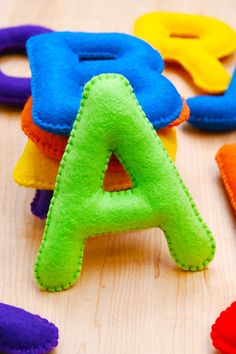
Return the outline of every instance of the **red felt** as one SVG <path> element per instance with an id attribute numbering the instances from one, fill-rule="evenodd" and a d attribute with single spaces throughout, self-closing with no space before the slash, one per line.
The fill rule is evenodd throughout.
<path id="1" fill-rule="evenodd" d="M 236 302 L 233 302 L 230 307 L 229 307 L 224 311 L 220 314 L 212 328 L 211 336 L 213 344 L 221 353 L 226 354 L 236 354 Z"/>

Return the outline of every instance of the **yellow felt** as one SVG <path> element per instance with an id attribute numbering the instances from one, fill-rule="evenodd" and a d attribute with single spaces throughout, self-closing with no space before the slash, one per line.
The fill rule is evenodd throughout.
<path id="1" fill-rule="evenodd" d="M 14 181 L 20 185 L 37 189 L 44 189 L 53 190 L 55 185 L 56 178 L 59 166 L 59 162 L 48 157 L 29 139 L 20 158 L 15 167 L 13 175 Z M 157 132 L 172 159 L 175 160 L 177 148 L 177 141 L 176 132 L 175 128 L 164 128 Z"/>
<path id="2" fill-rule="evenodd" d="M 147 14 L 137 19 L 134 26 L 134 35 L 145 40 L 158 50 L 166 61 L 172 61 L 180 63 L 191 75 L 195 84 L 204 91 L 211 93 L 219 93 L 225 91 L 228 86 L 230 78 L 223 65 L 218 59 L 233 53 L 236 48 L 236 34 L 234 30 L 226 24 L 216 19 L 210 17 L 197 15 L 169 13 L 156 12 Z"/>
<path id="3" fill-rule="evenodd" d="M 22 154 L 15 167 L 13 175 L 15 182 L 23 186 L 38 189 L 45 189 L 54 190 L 55 182 L 59 166 L 59 162 L 48 157 L 29 139 Z"/>

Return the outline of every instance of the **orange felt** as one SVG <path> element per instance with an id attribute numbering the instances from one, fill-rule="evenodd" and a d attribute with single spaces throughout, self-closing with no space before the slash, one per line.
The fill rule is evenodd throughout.
<path id="1" fill-rule="evenodd" d="M 54 188 L 60 162 L 53 159 L 45 155 L 43 151 L 39 149 L 35 143 L 30 140 L 29 139 L 20 158 L 15 167 L 13 175 L 15 182 L 23 186 L 38 189 L 46 189 L 50 190 Z M 109 191 L 117 191 L 123 189 L 127 189 L 132 187 L 132 181 L 121 164 L 114 155 L 112 155 L 107 168 L 104 179 L 104 190 Z M 165 147 L 171 159 L 174 161 L 176 156 L 177 144 L 176 129 L 167 127 L 159 130 L 157 135 L 158 135 L 162 143 Z"/>
<path id="2" fill-rule="evenodd" d="M 183 102 L 183 104 L 181 112 L 178 118 L 169 124 L 168 127 L 172 127 L 180 125 L 180 124 L 189 119 L 190 114 L 190 110 L 184 98 L 182 98 Z"/>
<path id="3" fill-rule="evenodd" d="M 13 175 L 16 183 L 23 186 L 38 189 L 54 190 L 54 189 L 59 166 L 59 161 L 54 160 L 47 156 L 30 140 L 28 140 L 25 149 L 15 167 Z M 105 191 L 118 191 L 124 189 L 128 189 L 132 187 L 132 181 L 122 165 L 117 159 L 115 155 L 112 155 L 105 173 L 104 180 L 103 182 Z M 161 140 L 167 151 L 172 159 L 175 160 L 177 143 L 175 128 L 163 128 L 158 133 Z"/>
<path id="4" fill-rule="evenodd" d="M 23 131 L 38 147 L 41 150 L 49 157 L 55 160 L 60 161 L 64 152 L 65 148 L 67 144 L 68 136 L 61 136 L 50 133 L 45 131 L 40 128 L 33 122 L 32 115 L 32 95 L 26 103 L 22 112 L 21 117 L 21 126 Z"/>
<path id="5" fill-rule="evenodd" d="M 30 97 L 25 105 L 21 115 L 21 123 L 22 129 L 27 136 L 32 141 L 37 145 L 39 149 L 43 151 L 46 156 L 50 157 L 55 160 L 60 161 L 62 157 L 67 143 L 68 137 L 64 136 L 56 135 L 49 132 L 45 131 L 40 128 L 33 122 L 32 115 L 32 97 Z M 190 112 L 185 100 L 183 98 L 183 106 L 180 114 L 178 118 L 169 125 L 169 127 L 173 127 L 178 125 L 189 118 L 189 114 Z"/>
<path id="6" fill-rule="evenodd" d="M 104 177 L 103 186 L 105 191 L 110 191 L 110 192 L 119 190 L 123 190 L 127 189 L 132 188 L 132 181 L 130 177 L 126 171 L 123 166 L 117 159 L 115 155 L 112 155 L 108 165 L 107 170 Z"/>
<path id="7" fill-rule="evenodd" d="M 236 211 L 236 144 L 229 144 L 221 147 L 218 152 L 215 158 L 219 168 L 223 182 L 229 197 L 231 203 L 235 211 Z"/>

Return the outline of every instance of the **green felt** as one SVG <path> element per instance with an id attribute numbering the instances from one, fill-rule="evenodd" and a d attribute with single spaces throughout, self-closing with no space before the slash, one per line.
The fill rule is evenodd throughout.
<path id="1" fill-rule="evenodd" d="M 93 78 L 86 84 L 80 109 L 73 128 L 65 153 L 61 162 L 54 193 L 47 218 L 45 231 L 35 267 L 35 275 L 41 287 L 50 291 L 57 291 L 68 288 L 80 274 L 85 242 L 88 237 L 120 231 L 159 227 L 163 230 L 169 247 L 170 252 L 177 265 L 186 270 L 199 270 L 205 267 L 213 258 L 215 251 L 215 244 L 212 234 L 202 220 L 191 197 L 161 142 L 139 105 L 128 81 L 122 75 L 104 74 Z M 107 192 L 103 190 L 103 180 L 107 165 L 113 151 L 125 167 L 132 179 L 133 188 L 127 191 Z"/>

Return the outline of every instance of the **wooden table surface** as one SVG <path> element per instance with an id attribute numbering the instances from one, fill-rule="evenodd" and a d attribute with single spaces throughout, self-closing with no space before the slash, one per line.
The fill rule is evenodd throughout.
<path id="1" fill-rule="evenodd" d="M 143 353 L 154 354 L 212 354 L 216 352 L 212 346 L 209 334 L 211 326 L 221 311 L 236 299 L 236 221 L 222 185 L 214 158 L 219 147 L 225 143 L 236 142 L 236 132 L 221 134 L 210 134 L 198 131 L 186 125 L 178 129 L 179 143 L 177 161 L 177 166 L 184 181 L 188 187 L 203 217 L 213 232 L 217 243 L 216 258 L 207 270 L 195 273 L 185 272 L 177 269 L 169 254 L 162 231 L 155 229 L 124 234 L 109 235 L 89 240 L 86 245 L 82 276 L 70 290 L 54 293 L 41 292 L 38 288 L 33 273 L 33 267 L 45 224 L 31 215 L 29 205 L 34 194 L 33 190 L 19 187 L 13 182 L 12 173 L 15 164 L 26 142 L 26 138 L 20 129 L 20 111 L 0 106 L 0 282 L 0 301 L 19 306 L 46 317 L 60 328 L 60 342 L 58 348 L 52 353 L 63 354 L 137 354 Z M 173 11 L 209 15 L 224 21 L 236 29 L 236 0 L 158 0 L 133 1 L 129 0 L 86 0 L 1 0 L 0 27 L 21 24 L 40 24 L 59 30 L 100 31 L 117 31 L 131 33 L 134 20 L 141 14 L 152 11 Z M 198 93 L 187 74 L 180 68 L 168 66 L 166 73 L 185 97 Z M 25 56 L 5 56 L 0 59 L 0 66 L 6 73 L 23 76 L 31 74 Z M 231 57 L 224 61 L 227 70 L 231 73 L 233 69 L 234 58 Z"/>

